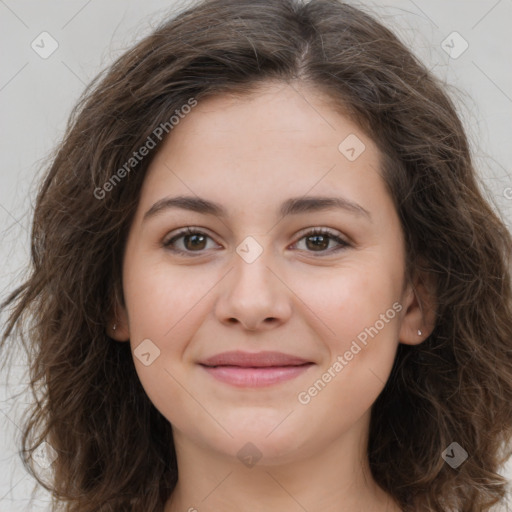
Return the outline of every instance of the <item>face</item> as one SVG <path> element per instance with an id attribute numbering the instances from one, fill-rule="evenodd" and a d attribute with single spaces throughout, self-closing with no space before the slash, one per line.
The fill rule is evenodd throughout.
<path id="1" fill-rule="evenodd" d="M 401 225 L 379 170 L 380 156 L 375 144 L 348 118 L 338 115 L 329 100 L 314 90 L 280 83 L 260 88 L 256 94 L 242 97 L 220 96 L 202 101 L 175 126 L 148 170 L 127 242 L 123 268 L 124 307 L 116 336 L 131 343 L 137 373 L 151 401 L 172 424 L 175 439 L 233 457 L 250 441 L 269 464 L 305 457 L 368 424 L 370 409 L 387 380 L 399 342 L 411 342 L 413 327 L 406 322 L 413 305 L 413 293 L 404 283 L 405 255 Z"/>

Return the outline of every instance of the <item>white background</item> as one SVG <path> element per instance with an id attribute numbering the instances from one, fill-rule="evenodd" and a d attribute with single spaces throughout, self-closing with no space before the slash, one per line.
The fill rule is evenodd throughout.
<path id="1" fill-rule="evenodd" d="M 45 0 L 0 0 L 0 34 L 1 48 L 0 85 L 1 132 L 0 205 L 1 244 L 0 249 L 0 299 L 22 279 L 24 265 L 28 262 L 30 222 L 37 181 L 44 162 L 62 135 L 71 109 L 87 83 L 126 49 L 149 32 L 169 10 L 184 5 L 171 0 Z M 512 185 L 512 29 L 512 0 L 393 0 L 382 3 L 366 1 L 354 3 L 374 13 L 397 33 L 434 73 L 447 82 L 449 91 L 457 104 L 472 143 L 475 158 L 490 199 L 508 226 L 512 227 L 512 197 L 504 192 Z M 34 483 L 23 469 L 17 453 L 20 431 L 18 427 L 26 396 L 12 396 L 22 390 L 24 361 L 11 365 L 11 378 L 7 386 L 5 375 L 0 376 L 0 511 L 49 510 L 44 493 L 30 507 L 27 502 Z M 44 30 L 58 42 L 58 48 L 48 59 L 42 59 L 30 45 Z M 453 59 L 442 49 L 442 42 L 455 31 L 470 45 L 463 54 Z M 463 42 L 450 37 L 455 43 L 454 51 L 461 51 Z M 509 479 L 512 474 L 512 464 L 504 471 Z"/>

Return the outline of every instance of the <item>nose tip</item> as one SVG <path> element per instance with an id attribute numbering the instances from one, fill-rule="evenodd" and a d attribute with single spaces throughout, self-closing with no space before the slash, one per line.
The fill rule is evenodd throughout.
<path id="1" fill-rule="evenodd" d="M 283 323 L 291 314 L 290 298 L 287 293 L 287 289 L 268 267 L 268 259 L 266 254 L 262 254 L 254 261 L 249 263 L 240 257 L 235 265 L 236 269 L 223 283 L 215 308 L 215 313 L 219 321 L 231 326 L 242 326 L 246 331 L 254 332 L 264 329 L 271 329 Z"/>

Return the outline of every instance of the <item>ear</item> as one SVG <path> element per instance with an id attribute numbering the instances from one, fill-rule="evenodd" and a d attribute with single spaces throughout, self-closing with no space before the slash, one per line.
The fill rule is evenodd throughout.
<path id="1" fill-rule="evenodd" d="M 435 283 L 432 274 L 428 274 L 424 272 L 417 272 L 413 281 L 408 283 L 404 292 L 403 298 L 403 302 L 405 313 L 403 317 L 399 332 L 399 342 L 410 345 L 417 345 L 424 341 L 432 332 L 435 326 L 437 303 L 436 305 Z"/>
<path id="2" fill-rule="evenodd" d="M 113 339 L 120 342 L 125 342 L 130 340 L 130 334 L 128 317 L 125 306 L 120 304 L 120 301 L 116 299 L 113 311 L 109 316 L 109 320 L 106 329 L 107 334 Z"/>

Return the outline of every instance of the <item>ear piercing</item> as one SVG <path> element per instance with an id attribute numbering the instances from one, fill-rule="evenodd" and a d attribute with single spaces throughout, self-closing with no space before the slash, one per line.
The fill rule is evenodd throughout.
<path id="1" fill-rule="evenodd" d="M 420 337 L 422 335 L 422 331 L 418 329 L 417 333 Z"/>
<path id="2" fill-rule="evenodd" d="M 114 323 L 112 328 L 114 332 L 116 330 L 117 326 L 117 325 L 118 324 Z"/>

